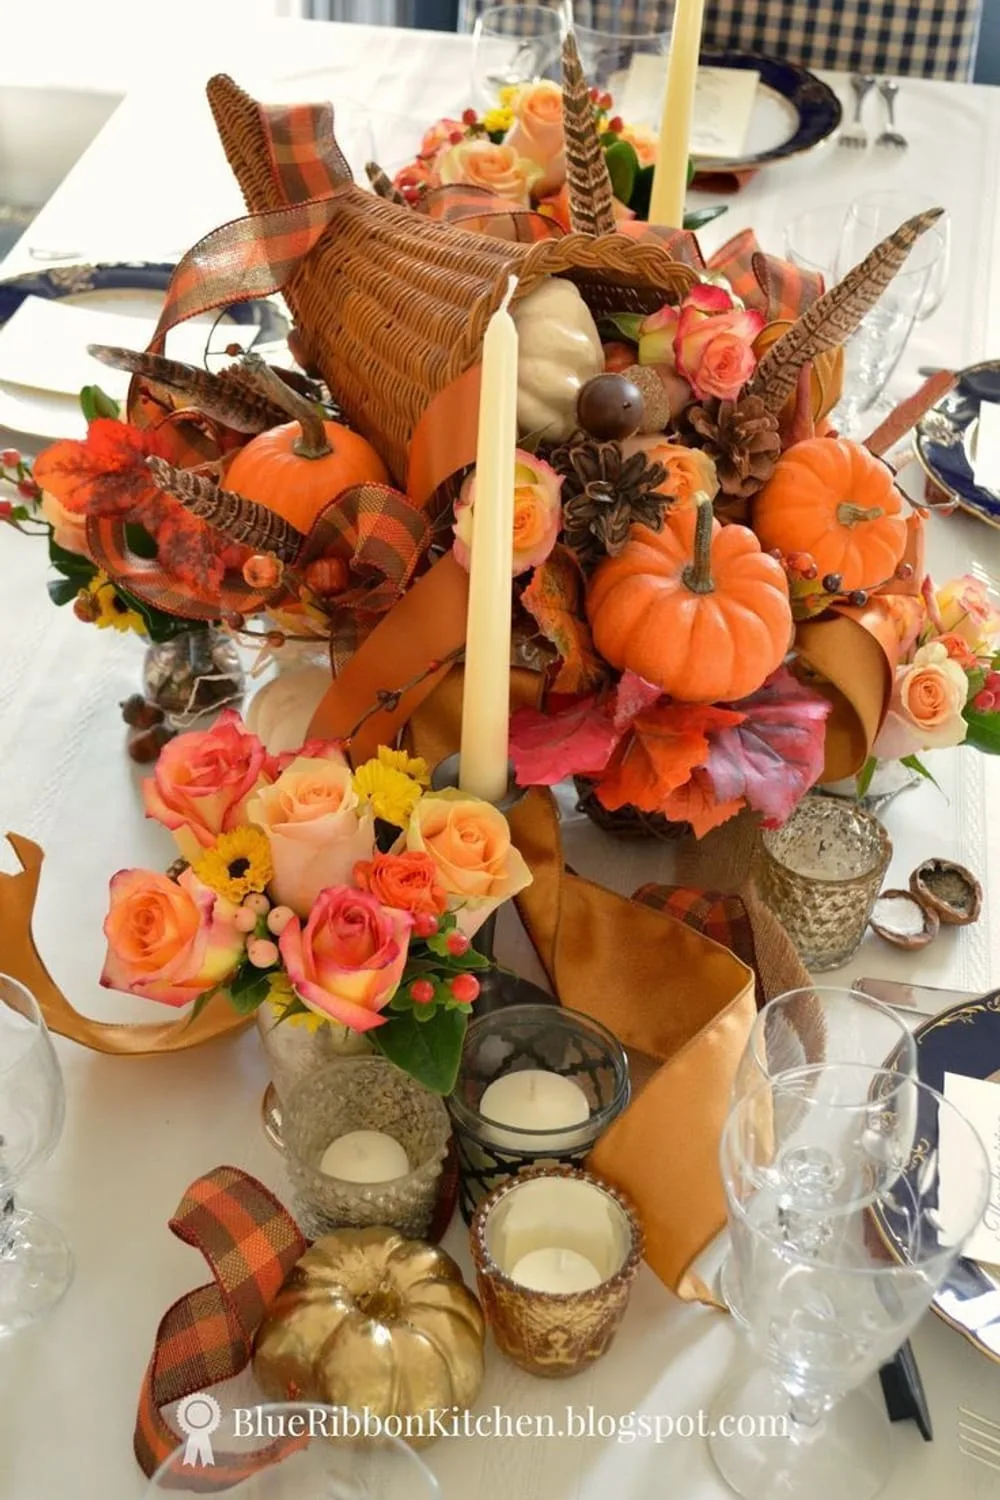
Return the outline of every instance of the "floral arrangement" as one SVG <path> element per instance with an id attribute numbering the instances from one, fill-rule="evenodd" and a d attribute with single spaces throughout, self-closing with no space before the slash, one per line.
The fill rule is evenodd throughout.
<path id="1" fill-rule="evenodd" d="M 562 86 L 552 81 L 537 80 L 500 89 L 497 106 L 482 114 L 468 107 L 459 118 L 442 117 L 425 131 L 416 157 L 396 172 L 392 185 L 412 207 L 420 208 L 433 188 L 460 186 L 481 189 L 522 209 L 534 209 L 567 233 L 570 229 L 570 210 L 567 186 Z M 648 128 L 627 123 L 615 112 L 612 94 L 592 87 L 588 94 L 614 194 L 614 212 L 619 223 L 647 220 L 657 148 L 657 135 Z M 686 214 L 684 228 L 696 229 L 727 211 L 723 204 Z"/>
<path id="2" fill-rule="evenodd" d="M 501 813 L 488 804 L 452 789 L 430 791 L 426 762 L 386 748 L 352 772 L 338 744 L 310 741 L 297 752 L 271 758 L 234 712 L 227 709 L 211 729 L 183 734 L 168 744 L 142 790 L 147 815 L 171 831 L 181 857 L 167 874 L 139 869 L 120 870 L 111 881 L 102 985 L 175 1007 L 193 1004 L 193 1015 L 219 996 L 246 1015 L 268 1000 L 284 1022 L 333 1023 L 367 1036 L 382 1053 L 425 1086 L 444 1095 L 453 1087 L 469 1013 L 481 990 L 477 976 L 490 962 L 470 941 L 498 905 L 529 885 L 531 877 Z"/>

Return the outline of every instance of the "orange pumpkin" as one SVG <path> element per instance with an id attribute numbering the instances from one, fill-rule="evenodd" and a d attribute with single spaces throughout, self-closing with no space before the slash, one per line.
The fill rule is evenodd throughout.
<path id="1" fill-rule="evenodd" d="M 587 611 L 597 649 L 615 668 L 630 669 L 682 702 L 734 701 L 755 691 L 783 661 L 792 637 L 792 620 L 787 580 L 779 562 L 763 553 L 753 531 L 736 524 L 720 527 L 714 518 L 710 501 L 702 493 L 697 507 L 668 513 L 661 533 L 635 524 L 621 553 L 604 561 L 594 573 L 587 595 Z"/>
<path id="2" fill-rule="evenodd" d="M 778 548 L 784 553 L 805 552 L 812 556 L 820 576 L 840 574 L 842 590 L 871 589 L 892 578 L 906 548 L 907 528 L 891 471 L 865 448 L 847 439 L 814 438 L 798 443 L 784 453 L 753 504 L 753 526 L 764 548 Z"/>

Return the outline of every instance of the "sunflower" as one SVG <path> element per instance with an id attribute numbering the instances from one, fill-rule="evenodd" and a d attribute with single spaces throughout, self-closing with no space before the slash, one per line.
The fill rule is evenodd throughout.
<path id="1" fill-rule="evenodd" d="M 286 1014 L 287 1010 L 297 999 L 291 980 L 285 973 L 280 972 L 271 976 L 268 1000 L 279 1014 L 277 1018 L 279 1024 L 300 1027 L 313 1033 L 327 1022 L 324 1017 L 310 1010 L 296 1010 L 291 1015 Z"/>
<path id="2" fill-rule="evenodd" d="M 273 876 L 273 867 L 269 842 L 266 835 L 257 827 L 245 826 L 220 835 L 193 865 L 194 872 L 203 883 L 233 903 L 240 903 L 250 892 L 262 892 Z"/>
<path id="3" fill-rule="evenodd" d="M 87 586 L 86 593 L 92 600 L 97 612 L 94 621 L 99 629 L 112 628 L 120 632 L 132 631 L 140 635 L 146 635 L 145 622 L 139 614 L 129 606 L 103 571 L 98 571 Z"/>
<path id="4" fill-rule="evenodd" d="M 430 771 L 425 759 L 418 757 L 410 757 L 405 750 L 393 750 L 386 746 L 378 746 L 377 758 L 380 765 L 396 770 L 413 779 L 425 790 L 430 784 Z"/>
<path id="5" fill-rule="evenodd" d="M 420 783 L 393 764 L 385 764 L 379 752 L 379 758 L 367 761 L 356 770 L 353 777 L 353 784 L 358 797 L 369 805 L 376 818 L 401 828 L 406 826 L 415 807 L 424 792 Z"/>

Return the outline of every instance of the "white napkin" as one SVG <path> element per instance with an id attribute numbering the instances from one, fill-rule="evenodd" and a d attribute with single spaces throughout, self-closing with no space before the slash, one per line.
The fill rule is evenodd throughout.
<path id="1" fill-rule="evenodd" d="M 983 401 L 980 406 L 976 439 L 974 474 L 976 485 L 984 489 L 1000 493 L 1000 403 Z"/>
<path id="2" fill-rule="evenodd" d="M 963 1255 L 992 1267 L 1000 1265 L 1000 1086 L 992 1082 L 945 1073 L 943 1095 L 969 1122 L 981 1138 L 990 1162 L 992 1181 L 990 1200 L 982 1220 L 964 1248 Z M 939 1141 L 939 1218 L 944 1227 L 961 1222 L 976 1179 L 974 1166 L 963 1149 L 964 1134 L 958 1130 L 950 1111 L 941 1111 Z"/>

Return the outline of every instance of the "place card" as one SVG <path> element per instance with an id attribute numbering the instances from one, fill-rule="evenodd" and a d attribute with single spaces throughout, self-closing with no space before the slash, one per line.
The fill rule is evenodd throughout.
<path id="1" fill-rule="evenodd" d="M 116 400 L 127 396 L 130 375 L 104 367 L 86 352 L 89 343 L 123 346 L 140 350 L 146 348 L 156 327 L 156 315 L 130 315 L 95 307 L 28 296 L 0 331 L 0 382 L 66 395 L 76 395 L 84 385 L 97 384 Z M 199 320 L 181 324 L 169 334 L 167 349 L 172 358 L 202 366 L 212 321 Z M 248 348 L 259 331 L 255 325 L 226 325 L 225 340 Z"/>
<path id="2" fill-rule="evenodd" d="M 753 112 L 760 75 L 757 71 L 737 68 L 713 67 L 699 67 L 697 74 L 694 104 L 694 114 L 689 144 L 690 154 L 695 157 L 709 157 L 724 160 L 738 158 L 743 154 Z"/>
<path id="3" fill-rule="evenodd" d="M 974 470 L 975 484 L 981 488 L 1000 493 L 1000 403 L 983 401 L 980 406 L 976 438 Z"/>
<path id="4" fill-rule="evenodd" d="M 990 1266 L 1000 1266 L 1000 1086 L 990 1081 L 945 1073 L 943 1095 L 969 1122 L 981 1137 L 989 1159 L 992 1178 L 990 1201 L 980 1224 L 964 1248 L 964 1256 Z M 974 1188 L 974 1171 L 962 1149 L 958 1132 L 949 1128 L 955 1123 L 948 1112 L 942 1110 L 939 1143 L 939 1218 L 944 1227 L 959 1221 L 970 1193 Z"/>

